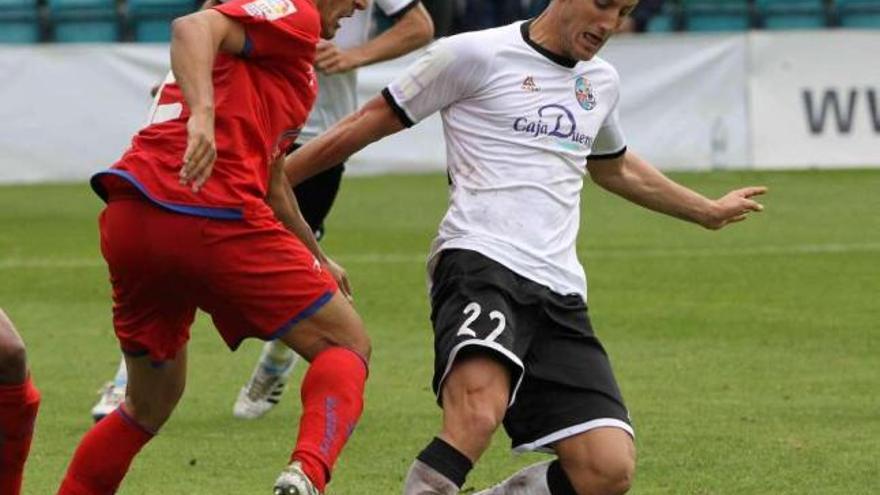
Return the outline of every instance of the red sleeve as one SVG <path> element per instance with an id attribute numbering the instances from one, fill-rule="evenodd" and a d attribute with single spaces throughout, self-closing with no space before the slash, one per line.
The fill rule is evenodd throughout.
<path id="1" fill-rule="evenodd" d="M 287 60 L 292 59 L 300 59 L 304 56 L 313 57 L 314 49 L 319 39 L 321 27 L 319 14 L 311 0 L 232 0 L 212 8 L 244 25 L 246 32 L 245 56 L 254 59 L 266 58 Z"/>

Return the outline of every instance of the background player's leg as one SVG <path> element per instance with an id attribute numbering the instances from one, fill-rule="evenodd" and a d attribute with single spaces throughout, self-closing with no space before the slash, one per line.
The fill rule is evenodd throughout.
<path id="1" fill-rule="evenodd" d="M 185 386 L 186 366 L 186 349 L 182 348 L 174 359 L 157 365 L 151 362 L 147 356 L 141 357 L 126 356 L 129 379 L 126 401 L 124 405 L 97 423 L 83 438 L 78 447 L 59 491 L 59 495 L 85 495 L 114 493 L 127 472 L 132 460 L 145 444 L 149 442 L 167 420 L 182 395 Z"/>
<path id="2" fill-rule="evenodd" d="M 363 407 L 363 397 L 370 347 L 369 339 L 359 316 L 338 291 L 330 301 L 312 316 L 298 323 L 280 339 L 312 363 L 302 382 L 301 397 L 303 408 L 296 446 L 291 457 L 291 465 L 279 479 L 275 486 L 281 488 L 297 482 L 301 470 L 318 490 L 322 491 L 329 480 L 336 460 L 360 417 Z"/>
<path id="3" fill-rule="evenodd" d="M 0 494 L 19 495 L 21 487 L 24 465 L 29 452 L 34 424 L 40 402 L 40 395 L 28 375 L 26 360 L 25 346 L 6 314 L 0 309 Z"/>
<path id="4" fill-rule="evenodd" d="M 124 356 L 121 356 L 117 372 L 113 380 L 107 383 L 103 389 L 99 392 L 101 395 L 98 401 L 91 410 L 92 417 L 95 422 L 100 421 L 102 418 L 116 410 L 125 400 L 127 384 L 128 380 L 127 369 Z"/>
<path id="5" fill-rule="evenodd" d="M 265 343 L 255 368 L 248 382 L 240 391 L 233 408 L 233 416 L 240 419 L 256 419 L 261 417 L 271 410 L 279 401 L 286 387 L 289 378 L 300 357 L 279 339 Z"/>
<path id="6" fill-rule="evenodd" d="M 445 380 L 442 391 L 443 421 L 442 432 L 418 456 L 408 473 L 404 488 L 404 495 L 455 494 L 461 488 L 469 471 L 488 446 L 492 436 L 503 420 L 509 399 L 511 378 L 509 369 L 496 359 L 481 353 L 460 354 Z"/>

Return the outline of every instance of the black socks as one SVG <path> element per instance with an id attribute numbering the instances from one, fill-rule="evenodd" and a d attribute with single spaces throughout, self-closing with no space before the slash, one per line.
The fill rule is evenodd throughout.
<path id="1" fill-rule="evenodd" d="M 571 484 L 560 463 L 557 458 L 549 465 L 547 473 L 547 484 L 551 495 L 578 495 Z"/>
<path id="2" fill-rule="evenodd" d="M 473 467 L 473 465 L 469 458 L 441 439 L 436 436 L 421 453 L 417 457 L 418 460 L 429 466 L 456 484 L 459 488 L 463 485 L 467 475 Z"/>

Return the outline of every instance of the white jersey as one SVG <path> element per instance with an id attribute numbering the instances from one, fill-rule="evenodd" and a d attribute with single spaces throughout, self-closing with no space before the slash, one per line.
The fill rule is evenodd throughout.
<path id="1" fill-rule="evenodd" d="M 317 100 L 296 142 L 302 144 L 322 133 L 338 121 L 357 109 L 357 70 L 352 70 L 344 73 L 325 75 L 318 72 L 319 91 Z M 401 15 L 419 3 L 419 0 L 371 0 L 365 10 L 355 11 L 353 16 L 342 20 L 332 42 L 343 50 L 354 48 L 368 42 L 374 4 L 386 15 L 390 17 Z"/>
<path id="2" fill-rule="evenodd" d="M 418 61 L 382 92 L 404 123 L 413 124 L 440 110 L 444 129 L 450 187 L 449 206 L 431 250 L 428 269 L 432 268 L 440 251 L 453 248 L 475 250 L 525 277 L 543 285 L 560 294 L 579 294 L 586 300 L 586 278 L 576 253 L 581 194 L 588 156 L 620 156 L 625 150 L 625 141 L 618 123 L 619 78 L 613 66 L 596 57 L 588 61 L 577 62 L 552 54 L 529 40 L 528 22 L 518 22 L 508 26 L 454 36 L 436 41 Z"/>

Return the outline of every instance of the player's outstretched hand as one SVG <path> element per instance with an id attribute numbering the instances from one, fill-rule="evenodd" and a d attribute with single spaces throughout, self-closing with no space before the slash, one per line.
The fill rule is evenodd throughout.
<path id="1" fill-rule="evenodd" d="M 325 267 L 331 274 L 336 281 L 342 293 L 349 302 L 353 301 L 353 296 L 351 286 L 345 269 L 330 258 L 325 257 L 323 263 Z"/>
<path id="2" fill-rule="evenodd" d="M 322 39 L 317 46 L 315 61 L 315 67 L 322 73 L 329 75 L 345 72 L 358 68 L 361 64 L 353 51 L 342 51 L 333 43 Z"/>
<path id="3" fill-rule="evenodd" d="M 767 193 L 767 188 L 762 186 L 752 186 L 731 191 L 724 196 L 715 201 L 715 207 L 712 215 L 704 221 L 703 226 L 709 229 L 716 230 L 722 228 L 728 224 L 742 221 L 746 219 L 749 213 L 763 211 L 763 205 L 750 198 Z"/>
<path id="4" fill-rule="evenodd" d="M 214 118 L 213 113 L 199 112 L 191 115 L 188 120 L 187 125 L 188 137 L 186 150 L 183 159 L 183 166 L 180 172 L 180 181 L 182 185 L 190 184 L 193 192 L 198 192 L 211 174 L 216 156 L 216 146 L 214 132 Z"/>

